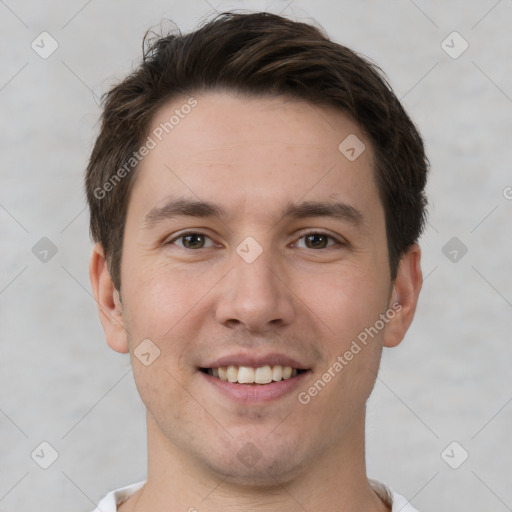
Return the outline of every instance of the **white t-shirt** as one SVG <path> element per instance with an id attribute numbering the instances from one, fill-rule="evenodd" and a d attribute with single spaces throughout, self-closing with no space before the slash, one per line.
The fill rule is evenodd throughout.
<path id="1" fill-rule="evenodd" d="M 117 506 L 124 502 L 144 485 L 144 481 L 113 491 L 103 498 L 93 512 L 117 512 Z M 392 491 L 383 485 L 376 481 L 370 480 L 371 485 L 377 494 L 392 507 L 392 512 L 418 512 L 404 497 Z"/>

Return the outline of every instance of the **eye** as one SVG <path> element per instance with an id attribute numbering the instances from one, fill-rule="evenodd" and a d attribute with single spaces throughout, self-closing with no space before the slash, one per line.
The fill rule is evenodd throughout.
<path id="1" fill-rule="evenodd" d="M 311 232 L 299 238 L 297 243 L 297 247 L 301 248 L 316 249 L 323 249 L 329 247 L 333 245 L 343 245 L 333 237 L 325 233 L 321 232 Z M 300 246 L 299 242 L 304 239 L 304 246 Z"/>
<path id="2" fill-rule="evenodd" d="M 185 249 L 200 249 L 214 246 L 213 241 L 206 235 L 202 233 L 189 231 L 182 234 L 174 238 L 167 243 L 174 244 Z M 211 245 L 205 245 L 209 239 Z M 178 243 L 179 240 L 182 243 Z"/>
<path id="3" fill-rule="evenodd" d="M 193 250 L 209 248 L 215 246 L 214 241 L 208 236 L 200 232 L 189 231 L 180 234 L 167 242 L 168 244 L 175 245 L 184 249 L 188 249 Z M 299 248 L 316 249 L 324 249 L 336 245 L 344 245 L 344 244 L 332 236 L 322 232 L 310 232 L 300 237 L 295 245 Z"/>

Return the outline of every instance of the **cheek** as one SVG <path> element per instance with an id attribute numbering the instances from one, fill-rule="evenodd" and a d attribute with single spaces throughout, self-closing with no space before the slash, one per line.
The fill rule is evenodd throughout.
<path id="1" fill-rule="evenodd" d="M 132 359 L 133 371 L 134 379 L 139 395 L 147 410 L 164 431 L 173 425 L 179 424 L 184 418 L 184 411 L 189 407 L 194 406 L 194 403 L 189 403 L 190 397 L 178 383 L 182 380 L 180 375 L 168 365 L 164 356 L 157 359 L 151 366 L 145 367 L 138 361 Z"/>
<path id="2" fill-rule="evenodd" d="M 331 278 L 328 291 L 312 298 L 313 307 L 324 308 L 314 310 L 325 326 L 324 348 L 327 357 L 322 366 L 317 369 L 312 388 L 304 390 L 311 398 L 317 414 L 321 415 L 324 411 L 328 411 L 334 423 L 346 421 L 347 418 L 352 418 L 365 403 L 373 388 L 378 370 L 382 351 L 382 337 L 384 332 L 380 323 L 375 327 L 385 309 L 387 302 L 387 295 L 384 288 L 380 289 L 367 277 L 354 274 L 353 279 Z"/>
<path id="3" fill-rule="evenodd" d="M 324 406 L 329 407 L 329 400 L 339 404 L 346 412 L 355 404 L 363 404 L 371 392 L 379 366 L 382 349 L 383 326 L 379 316 L 385 312 L 388 293 L 387 284 L 367 267 L 364 272 L 355 268 L 345 268 L 318 283 L 322 285 L 314 288 L 311 297 L 311 307 L 325 325 L 325 349 L 327 356 L 326 366 L 319 369 L 317 379 L 330 382 L 326 384 L 330 389 L 320 401 L 325 400 Z"/>
<path id="4" fill-rule="evenodd" d="M 340 265 L 338 269 L 331 270 L 327 273 L 317 274 L 309 279 L 298 279 L 300 296 L 316 318 L 324 325 L 326 334 L 333 341 L 331 348 L 341 350 L 367 328 L 374 325 L 386 308 L 389 292 L 389 283 L 380 276 L 382 266 L 358 265 Z"/>
<path id="5" fill-rule="evenodd" d="M 332 386 L 333 401 L 347 409 L 358 404 L 364 404 L 373 387 L 378 370 L 382 349 L 382 340 L 385 324 L 380 319 L 386 308 L 388 299 L 388 283 L 379 276 L 379 267 L 375 266 L 373 270 L 365 265 L 365 270 L 357 269 L 331 277 L 329 293 L 323 300 L 326 305 L 325 321 L 334 333 L 329 337 L 330 341 L 327 347 L 329 358 L 328 366 L 321 372 L 327 372 L 326 380 L 330 379 L 328 386 Z"/>
<path id="6" fill-rule="evenodd" d="M 142 262 L 135 267 L 135 262 L 126 262 L 123 278 L 123 296 L 126 300 L 126 308 L 129 318 L 129 326 L 133 335 L 147 337 L 156 341 L 162 342 L 187 323 L 187 318 L 194 316 L 206 292 L 214 287 L 218 279 L 214 273 L 198 267 L 188 268 L 184 265 L 170 264 L 164 257 L 153 259 L 150 264 Z M 130 266 L 135 270 L 130 273 Z"/>
<path id="7" fill-rule="evenodd" d="M 162 404 L 183 404 L 190 398 L 184 391 L 182 387 L 196 370 L 189 357 L 198 338 L 206 315 L 211 314 L 211 303 L 205 295 L 218 281 L 218 277 L 211 272 L 173 268 L 166 262 L 155 262 L 148 266 L 139 265 L 137 272 L 126 272 L 125 326 L 128 334 L 134 377 L 141 399 L 149 410 L 163 410 L 162 414 L 169 415 L 168 420 L 174 422 L 177 408 L 162 407 Z M 148 367 L 139 358 L 143 340 L 150 340 L 157 348 L 152 350 L 158 355 Z"/>

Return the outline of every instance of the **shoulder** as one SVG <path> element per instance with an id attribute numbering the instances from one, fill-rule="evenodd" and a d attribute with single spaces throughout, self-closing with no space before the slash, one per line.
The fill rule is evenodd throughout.
<path id="1" fill-rule="evenodd" d="M 390 491 L 392 496 L 392 512 L 420 512 L 415 508 L 414 508 L 406 498 L 395 492 Z"/>
<path id="2" fill-rule="evenodd" d="M 116 512 L 118 506 L 125 501 L 143 486 L 145 482 L 143 481 L 116 490 L 109 493 L 99 502 L 97 508 L 92 512 Z M 370 479 L 370 484 L 377 494 L 391 507 L 392 512 L 419 512 L 409 502 L 406 498 L 388 488 L 379 482 Z"/>
<path id="3" fill-rule="evenodd" d="M 383 501 L 391 508 L 391 512 L 420 512 L 414 508 L 406 498 L 399 494 L 395 492 L 383 484 L 377 481 L 373 480 L 369 480 L 370 485 Z"/>
<path id="4" fill-rule="evenodd" d="M 118 505 L 122 504 L 125 501 L 143 486 L 145 482 L 143 481 L 115 490 L 109 493 L 98 503 L 97 508 L 92 512 L 116 512 Z"/>

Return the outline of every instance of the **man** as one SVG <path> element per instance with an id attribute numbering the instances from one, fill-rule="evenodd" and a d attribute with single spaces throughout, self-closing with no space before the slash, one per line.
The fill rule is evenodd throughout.
<path id="1" fill-rule="evenodd" d="M 382 349 L 399 345 L 413 318 L 421 284 L 419 237 L 424 226 L 427 161 L 420 135 L 377 69 L 350 50 L 327 39 L 317 28 L 267 13 L 243 14 L 225 13 L 191 34 L 162 36 L 149 47 L 139 68 L 107 94 L 101 130 L 88 165 L 86 180 L 94 247 L 90 268 L 91 282 L 109 347 L 121 353 L 130 353 L 136 385 L 147 410 L 148 480 L 111 493 L 98 506 L 98 511 L 281 511 L 315 510 L 414 511 L 406 499 L 367 477 L 364 451 L 365 405 L 376 380 Z"/>

